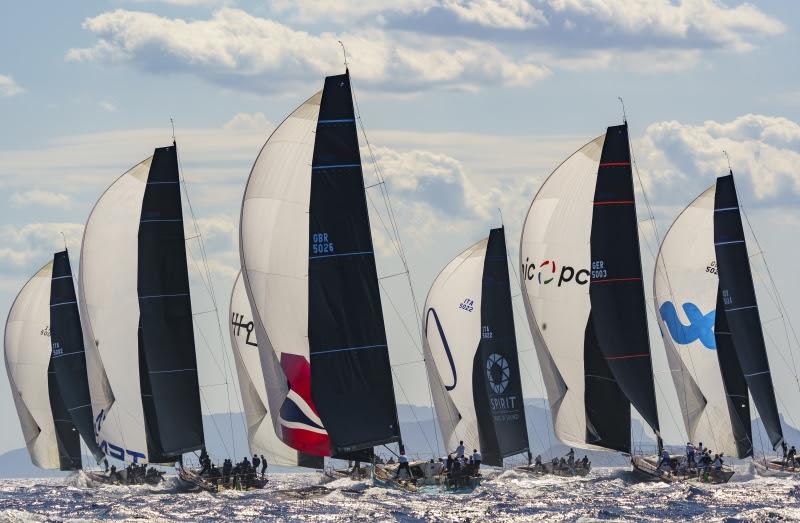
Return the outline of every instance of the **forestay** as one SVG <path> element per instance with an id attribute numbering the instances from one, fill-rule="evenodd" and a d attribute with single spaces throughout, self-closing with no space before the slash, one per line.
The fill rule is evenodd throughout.
<path id="1" fill-rule="evenodd" d="M 546 180 L 532 202 L 523 229 L 520 254 L 523 297 L 553 416 L 556 435 L 566 444 L 583 448 L 608 448 L 630 453 L 630 406 L 631 402 L 655 432 L 659 431 L 648 336 L 627 126 L 608 127 L 607 133 L 587 144 L 562 163 Z"/>
<path id="2" fill-rule="evenodd" d="M 285 444 L 277 435 L 268 411 L 267 389 L 262 372 L 254 323 L 242 278 L 240 272 L 235 281 L 230 301 L 231 341 L 247 426 L 250 454 L 266 455 L 269 463 L 282 466 L 299 466 L 322 469 L 323 465 L 322 458 L 301 453 Z"/>
<path id="3" fill-rule="evenodd" d="M 480 448 L 484 464 L 502 466 L 502 458 L 528 450 L 528 445 L 507 264 L 504 232 L 501 228 L 492 230 L 489 237 L 475 244 L 453 259 L 437 276 L 426 299 L 423 322 L 425 358 L 438 421 L 448 450 L 452 450 L 463 440 L 467 449 Z"/>
<path id="4" fill-rule="evenodd" d="M 240 247 L 242 272 L 254 318 L 272 417 L 281 439 L 293 448 L 317 456 L 340 455 L 399 440 L 400 437 L 362 174 L 349 74 L 327 77 L 323 91 L 311 97 L 286 118 L 266 142 L 252 169 L 243 198 L 240 227 Z"/>

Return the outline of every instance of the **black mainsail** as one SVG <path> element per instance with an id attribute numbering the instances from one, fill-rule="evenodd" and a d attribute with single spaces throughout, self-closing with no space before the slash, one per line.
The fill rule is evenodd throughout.
<path id="1" fill-rule="evenodd" d="M 65 250 L 54 254 L 50 293 L 50 333 L 53 352 L 51 358 L 52 382 L 53 390 L 60 398 L 73 424 L 96 460 L 100 460 L 104 454 L 97 444 L 94 431 L 82 328 L 68 252 Z M 64 438 L 71 441 L 74 437 L 72 426 L 65 425 L 65 431 L 70 431 Z M 77 467 L 80 467 L 80 449 L 78 444 L 77 452 Z"/>

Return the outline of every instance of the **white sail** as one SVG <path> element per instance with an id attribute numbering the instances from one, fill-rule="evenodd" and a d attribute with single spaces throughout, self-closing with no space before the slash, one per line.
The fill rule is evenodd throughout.
<path id="1" fill-rule="evenodd" d="M 49 393 L 48 370 L 52 350 L 50 340 L 50 288 L 52 269 L 52 261 L 43 267 L 25 284 L 12 305 L 6 323 L 4 344 L 5 350 L 5 362 L 13 397 L 26 445 L 32 461 L 37 467 L 57 470 L 60 466 L 59 454 Z"/>
<path id="2" fill-rule="evenodd" d="M 319 91 L 287 117 L 265 143 L 252 169 L 243 199 L 240 223 L 240 254 L 243 278 L 254 319 L 267 391 L 268 405 L 276 430 L 280 430 L 279 410 L 288 392 L 287 379 L 280 365 L 280 356 L 285 353 L 309 360 L 310 354 L 308 339 L 308 268 L 309 194 L 311 183 L 311 166 L 321 95 Z M 296 403 L 306 417 L 321 427 L 321 420 L 301 398 L 296 398 Z M 326 437 L 325 429 L 319 429 L 320 436 Z"/>
<path id="3" fill-rule="evenodd" d="M 580 149 L 567 159 L 547 178 L 534 198 L 524 223 L 520 244 L 521 284 L 524 302 L 551 409 L 556 436 L 567 445 L 582 448 L 599 448 L 586 443 L 587 426 L 585 412 L 584 337 L 591 306 L 589 292 L 590 242 L 593 205 L 598 169 L 605 138 L 604 134 Z"/>
<path id="4" fill-rule="evenodd" d="M 232 291 L 230 307 L 231 329 L 231 340 L 248 431 L 248 441 L 251 454 L 265 454 L 270 464 L 285 466 L 298 466 L 298 452 L 282 442 L 277 435 L 269 414 L 268 403 L 266 396 L 267 390 L 261 366 L 253 318 L 243 281 L 240 273 L 237 277 Z"/>
<path id="5" fill-rule="evenodd" d="M 473 395 L 473 360 L 481 338 L 481 302 L 483 274 L 488 238 L 476 243 L 453 259 L 436 277 L 426 299 L 423 318 L 425 355 L 438 421 L 446 448 L 451 452 L 462 440 L 467 448 L 481 448 L 477 418 Z"/>
<path id="6" fill-rule="evenodd" d="M 141 395 L 139 366 L 138 329 L 140 313 L 137 288 L 138 236 L 142 204 L 152 157 L 138 164 L 116 180 L 98 200 L 87 221 L 84 232 L 80 263 L 79 293 L 87 358 L 87 369 L 98 441 L 110 456 L 129 461 L 144 461 L 148 451 Z M 113 395 L 109 384 L 113 384 Z"/>
<path id="7" fill-rule="evenodd" d="M 659 325 L 663 337 L 685 424 L 690 440 L 733 456 L 738 454 L 719 362 L 713 343 L 714 335 L 714 315 L 710 313 L 716 310 L 719 283 L 714 242 L 714 206 L 716 184 L 699 196 L 675 220 L 663 240 L 657 259 L 654 281 L 654 296 Z M 689 336 L 687 325 L 692 329 L 697 329 L 696 336 Z"/>

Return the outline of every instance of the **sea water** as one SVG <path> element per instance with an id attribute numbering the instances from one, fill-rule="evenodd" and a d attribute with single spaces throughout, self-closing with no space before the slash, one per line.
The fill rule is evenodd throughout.
<path id="1" fill-rule="evenodd" d="M 644 482 L 633 472 L 622 468 L 598 468 L 585 478 L 536 477 L 512 470 L 488 471 L 482 485 L 470 492 L 450 493 L 429 489 L 413 492 L 372 486 L 370 482 L 360 482 L 344 479 L 325 483 L 320 473 L 272 474 L 269 483 L 263 490 L 246 492 L 228 491 L 217 494 L 183 491 L 178 480 L 168 477 L 160 486 L 93 486 L 81 473 L 66 479 L 30 480 L 0 480 L 0 521 L 74 521 L 106 519 L 110 520 L 239 521 L 270 520 L 305 523 L 335 521 L 515 521 L 663 521 L 667 520 L 740 521 L 800 521 L 800 478 L 770 478 L 757 476 L 746 466 L 740 468 L 730 483 L 722 485 Z"/>

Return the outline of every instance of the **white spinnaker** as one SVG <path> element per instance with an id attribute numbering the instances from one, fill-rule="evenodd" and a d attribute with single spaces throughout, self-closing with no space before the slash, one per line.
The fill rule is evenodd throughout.
<path id="1" fill-rule="evenodd" d="M 589 283 L 578 284 L 575 279 L 559 284 L 559 274 L 564 267 L 572 267 L 575 271 L 590 269 L 591 249 L 590 243 L 593 206 L 598 167 L 605 138 L 604 134 L 577 151 L 567 159 L 547 178 L 534 198 L 524 223 L 520 245 L 521 283 L 526 311 L 548 396 L 556 436 L 567 445 L 582 448 L 604 449 L 586 443 L 585 384 L 583 355 L 585 331 L 590 310 Z"/>
<path id="2" fill-rule="evenodd" d="M 79 293 L 87 358 L 87 369 L 95 421 L 102 414 L 105 418 L 100 425 L 97 441 L 147 455 L 147 445 L 139 376 L 138 337 L 139 312 L 138 295 L 138 234 L 142 204 L 152 157 L 138 164 L 117 179 L 98 200 L 87 221 L 84 232 L 80 263 Z M 125 460 L 131 460 L 132 456 L 126 451 Z"/>
<path id="3" fill-rule="evenodd" d="M 230 317 L 235 318 L 239 326 L 231 325 L 231 340 L 248 431 L 248 441 L 251 454 L 266 454 L 269 463 L 284 466 L 298 466 L 298 452 L 281 441 L 268 415 L 266 389 L 258 350 L 255 332 L 249 333 L 246 324 L 254 324 L 243 280 L 240 272 L 234 284 L 230 306 Z"/>
<path id="4" fill-rule="evenodd" d="M 243 277 L 255 322 L 264 379 L 268 388 L 269 407 L 276 430 L 280 430 L 279 411 L 288 390 L 286 378 L 279 364 L 281 353 L 297 354 L 309 361 L 308 326 L 308 280 L 309 218 L 312 159 L 322 92 L 320 91 L 303 103 L 283 121 L 268 139 L 255 162 L 244 193 L 240 221 L 240 257 Z M 304 413 L 317 423 L 322 424 L 318 416 L 308 409 Z"/>
<path id="5" fill-rule="evenodd" d="M 48 368 L 52 351 L 49 332 L 50 316 L 50 292 L 52 269 L 52 261 L 44 266 L 25 284 L 12 305 L 6 322 L 4 346 L 6 367 L 14 400 L 28 452 L 34 465 L 46 469 L 59 469 L 60 463 L 52 410 L 50 404 L 48 377 Z"/>
<path id="6" fill-rule="evenodd" d="M 488 238 L 476 243 L 453 259 L 439 274 L 434 281 L 426 299 L 424 318 L 426 361 L 434 363 L 428 367 L 437 417 L 447 449 L 452 452 L 462 439 L 467 448 L 480 448 L 479 432 L 473 394 L 472 379 L 474 357 L 481 339 L 481 305 L 483 272 Z M 442 333 L 447 342 L 455 370 L 454 374 L 447 354 Z"/>
<path id="7" fill-rule="evenodd" d="M 659 326 L 664 340 L 671 371 L 680 402 L 685 424 L 690 440 L 733 456 L 737 455 L 733 428 L 716 350 L 706 348 L 699 339 L 687 344 L 678 343 L 672 336 L 661 311 L 665 303 L 671 302 L 682 325 L 692 324 L 683 307 L 692 303 L 704 316 L 716 309 L 718 282 L 714 241 L 714 205 L 716 184 L 699 196 L 676 218 L 664 238 L 658 254 L 654 279 L 654 296 Z"/>

